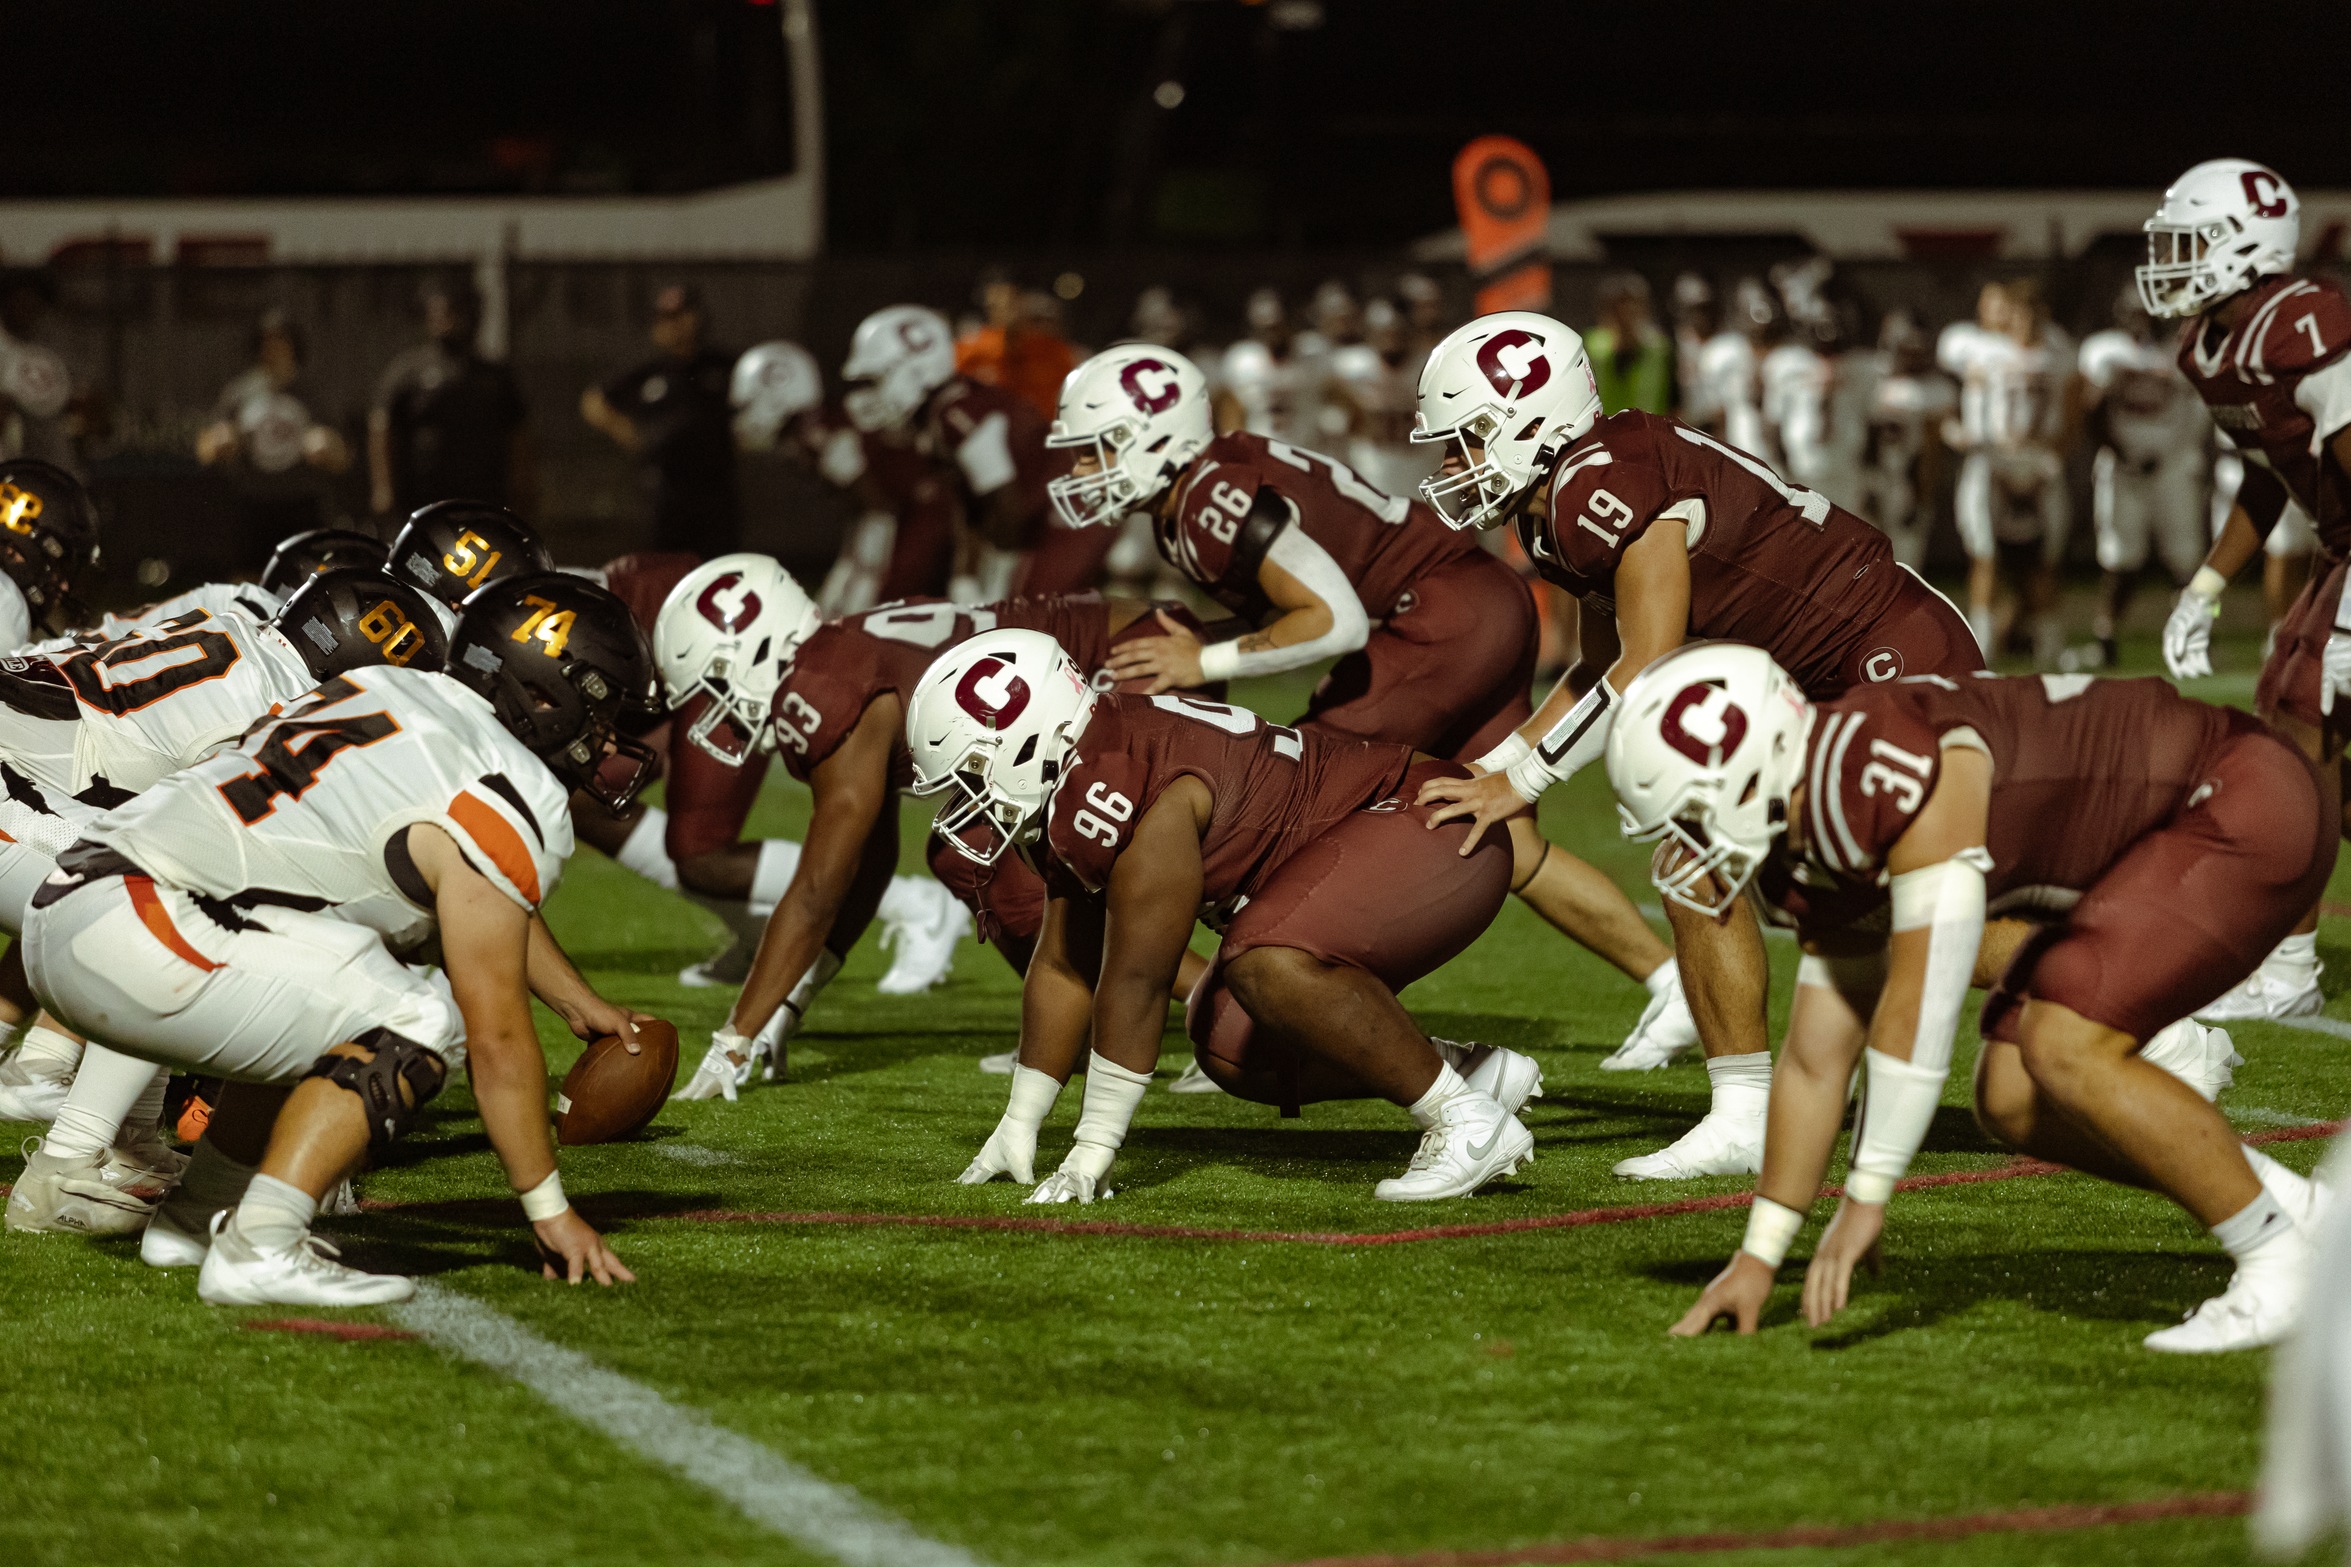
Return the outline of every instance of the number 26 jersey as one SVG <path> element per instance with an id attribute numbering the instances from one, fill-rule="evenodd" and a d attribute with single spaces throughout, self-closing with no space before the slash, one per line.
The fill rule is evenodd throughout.
<path id="1" fill-rule="evenodd" d="M 84 834 L 177 889 L 247 906 L 272 903 L 323 912 L 373 928 L 397 951 L 413 948 L 433 932 L 432 900 L 406 851 L 404 828 L 425 821 L 450 834 L 471 866 L 522 908 L 533 911 L 551 894 L 573 847 L 567 793 L 550 771 L 499 724 L 488 702 L 444 675 L 378 666 L 343 674 L 252 729 L 243 739 L 100 817 Z"/>

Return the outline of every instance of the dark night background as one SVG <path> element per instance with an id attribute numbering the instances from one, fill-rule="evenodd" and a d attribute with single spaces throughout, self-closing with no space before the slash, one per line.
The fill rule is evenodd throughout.
<path id="1" fill-rule="evenodd" d="M 2266 159 L 2307 187 L 2351 184 L 2351 107 L 2330 73 L 2351 43 L 2351 9 L 2341 5 L 2053 4 L 1507 4 L 1446 0 L 818 0 L 827 100 L 830 245 L 841 252 L 1003 245 L 1364 247 L 1390 244 L 1448 224 L 1450 156 L 1475 133 L 1513 132 L 1546 156 L 1559 196 L 1691 187 L 2158 187 L 2191 161 L 2224 152 Z M 8 137 L 0 140 L 0 195 L 652 191 L 702 188 L 789 169 L 795 159 L 774 0 L 417 0 L 367 6 L 296 0 L 9 0 L 0 10 L 13 64 Z M 1152 99 L 1166 81 L 1184 88 L 1172 111 Z"/>

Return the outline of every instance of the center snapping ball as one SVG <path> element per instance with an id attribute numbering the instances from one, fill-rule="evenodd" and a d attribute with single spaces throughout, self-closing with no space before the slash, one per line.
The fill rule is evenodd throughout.
<path id="1" fill-rule="evenodd" d="M 647 1019 L 636 1026 L 640 1052 L 632 1054 L 618 1036 L 606 1035 L 589 1042 L 568 1073 L 556 1098 L 558 1141 L 565 1146 L 603 1143 L 633 1136 L 651 1122 L 672 1091 L 680 1049 L 675 1026 L 661 1019 Z"/>

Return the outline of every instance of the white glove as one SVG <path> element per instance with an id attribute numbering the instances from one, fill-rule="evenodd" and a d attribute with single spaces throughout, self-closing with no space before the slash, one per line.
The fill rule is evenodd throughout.
<path id="1" fill-rule="evenodd" d="M 2331 632 L 2322 654 L 2320 703 L 2322 715 L 2330 716 L 2338 694 L 2351 696 L 2351 631 L 2338 628 Z"/>
<path id="2" fill-rule="evenodd" d="M 957 1179 L 961 1184 L 984 1184 L 1001 1175 L 1023 1184 L 1035 1183 L 1034 1166 L 1038 1127 L 1008 1111 L 974 1160 Z"/>
<path id="3" fill-rule="evenodd" d="M 2219 612 L 2218 599 L 2191 586 L 2183 590 L 2165 626 L 2162 651 L 2167 670 L 2175 680 L 2207 677 L 2213 673 L 2209 647 L 2212 625 Z"/>
<path id="4" fill-rule="evenodd" d="M 1113 1194 L 1099 1185 L 1115 1159 L 1115 1150 L 1095 1143 L 1081 1142 L 1073 1146 L 1060 1168 L 1030 1194 L 1026 1201 L 1031 1204 L 1092 1203 L 1098 1197 L 1107 1198 Z"/>
<path id="5" fill-rule="evenodd" d="M 731 1026 L 723 1026 L 713 1034 L 712 1043 L 688 1084 L 673 1095 L 673 1100 L 694 1101 L 723 1097 L 728 1103 L 737 1101 L 740 1089 L 747 1085 L 762 1060 L 768 1056 L 770 1047 L 764 1039 L 753 1040 L 733 1030 Z"/>

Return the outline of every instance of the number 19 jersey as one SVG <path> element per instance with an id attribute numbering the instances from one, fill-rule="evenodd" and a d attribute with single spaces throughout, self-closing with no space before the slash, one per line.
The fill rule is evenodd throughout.
<path id="1" fill-rule="evenodd" d="M 443 675 L 379 666 L 341 675 L 218 753 L 100 817 L 84 834 L 172 887 L 242 906 L 272 903 L 324 912 L 377 930 L 396 951 L 414 947 L 433 931 L 431 897 L 408 857 L 403 829 L 422 821 L 450 834 L 471 866 L 522 908 L 534 911 L 553 890 L 574 845 L 565 790 L 543 763 L 500 725 L 487 701 Z"/>

